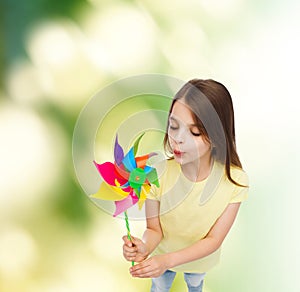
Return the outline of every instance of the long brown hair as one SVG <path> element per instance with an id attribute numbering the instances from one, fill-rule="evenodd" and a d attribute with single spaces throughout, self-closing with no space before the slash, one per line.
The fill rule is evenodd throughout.
<path id="1" fill-rule="evenodd" d="M 234 121 L 234 112 L 232 100 L 230 93 L 224 85 L 211 79 L 206 80 L 198 79 L 194 79 L 189 81 L 178 91 L 174 97 L 171 105 L 169 114 L 171 113 L 174 105 L 177 100 L 184 100 L 185 104 L 190 107 L 195 123 L 199 127 L 205 138 L 212 145 L 212 155 L 215 160 L 219 161 L 225 165 L 225 172 L 228 179 L 233 183 L 239 186 L 244 186 L 235 181 L 231 176 L 230 167 L 235 166 L 242 169 L 242 165 L 236 150 L 235 130 Z M 168 137 L 168 132 L 167 130 L 164 139 L 164 146 L 167 153 L 171 153 L 171 149 Z"/>

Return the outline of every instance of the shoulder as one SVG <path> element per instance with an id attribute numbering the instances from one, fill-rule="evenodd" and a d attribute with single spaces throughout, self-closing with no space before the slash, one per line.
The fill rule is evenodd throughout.
<path id="1" fill-rule="evenodd" d="M 176 181 L 180 174 L 180 167 L 177 162 L 173 159 L 166 159 L 155 164 L 152 166 L 156 169 L 160 186 L 158 187 L 152 184 L 151 187 L 149 195 L 148 193 L 148 198 L 151 199 L 160 199 L 161 195 L 174 186 L 174 181 Z"/>
<path id="2" fill-rule="evenodd" d="M 239 184 L 247 186 L 249 185 L 249 179 L 247 173 L 241 168 L 237 166 L 233 165 L 231 165 L 230 168 L 230 174 L 233 180 L 237 182 Z M 217 161 L 215 161 L 214 168 L 215 169 L 217 169 L 218 173 L 222 173 L 223 181 L 225 183 L 233 184 L 227 177 L 224 164 Z"/>
<path id="3" fill-rule="evenodd" d="M 236 181 L 239 184 L 245 186 L 249 186 L 249 178 L 247 174 L 242 168 L 235 166 L 231 166 L 230 169 L 231 176 L 235 182 Z"/>
<path id="4" fill-rule="evenodd" d="M 235 185 L 234 183 L 234 190 L 232 194 L 231 201 L 231 203 L 236 203 L 241 202 L 247 199 L 248 195 L 249 187 L 249 178 L 246 172 L 242 169 L 238 167 L 234 166 L 232 166 L 230 170 L 231 170 L 231 176 L 235 182 L 236 182 L 242 186 Z"/>
<path id="5" fill-rule="evenodd" d="M 231 178 L 238 184 L 236 184 L 229 180 L 229 179 L 226 174 L 225 169 L 225 165 L 218 162 L 217 165 L 217 170 L 218 168 L 221 174 L 222 172 L 222 177 L 219 184 L 218 185 L 218 191 L 222 194 L 226 193 L 229 198 L 229 203 L 236 203 L 241 202 L 247 199 L 248 195 L 249 187 L 249 179 L 247 174 L 242 168 L 235 166 L 232 165 L 230 168 L 230 172 Z"/>

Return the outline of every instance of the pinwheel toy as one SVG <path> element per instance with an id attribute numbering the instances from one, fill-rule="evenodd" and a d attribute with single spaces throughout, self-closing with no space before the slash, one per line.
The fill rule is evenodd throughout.
<path id="1" fill-rule="evenodd" d="M 142 156 L 136 157 L 140 140 L 144 134 L 141 134 L 136 140 L 132 148 L 124 156 L 124 152 L 118 141 L 118 137 L 116 136 L 114 148 L 114 163 L 108 162 L 100 164 L 94 161 L 96 167 L 104 181 L 101 184 L 98 192 L 92 195 L 92 197 L 103 200 L 108 200 L 115 201 L 115 211 L 113 215 L 115 217 L 123 212 L 124 213 L 127 231 L 127 236 L 130 241 L 131 239 L 127 210 L 137 203 L 140 210 L 146 200 L 146 196 L 150 190 L 151 183 L 159 187 L 159 183 L 156 169 L 150 166 L 146 165 L 148 159 L 157 154 L 153 152 Z M 131 265 L 135 265 L 133 261 Z"/>

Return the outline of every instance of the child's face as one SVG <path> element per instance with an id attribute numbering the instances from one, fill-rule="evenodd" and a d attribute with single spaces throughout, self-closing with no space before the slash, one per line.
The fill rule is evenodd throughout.
<path id="1" fill-rule="evenodd" d="M 174 106 L 170 115 L 168 132 L 169 142 L 174 154 L 174 159 L 182 165 L 193 162 L 199 162 L 199 158 L 203 163 L 206 159 L 208 163 L 210 162 L 211 148 L 210 144 L 201 133 L 199 129 L 195 124 L 192 114 L 190 110 L 182 100 L 180 100 L 175 102 Z"/>

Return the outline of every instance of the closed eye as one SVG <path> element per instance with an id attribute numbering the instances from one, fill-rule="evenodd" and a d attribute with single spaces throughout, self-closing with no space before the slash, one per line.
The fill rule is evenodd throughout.
<path id="1" fill-rule="evenodd" d="M 175 130 L 179 129 L 179 124 L 177 120 L 172 117 L 171 117 L 169 121 L 169 127 L 171 130 Z"/>
<path id="2" fill-rule="evenodd" d="M 192 126 L 190 129 L 190 131 L 192 135 L 198 137 L 199 135 L 200 137 L 202 133 L 201 132 L 201 131 L 198 126 Z"/>
<path id="3" fill-rule="evenodd" d="M 202 133 L 196 132 L 198 133 L 191 131 L 191 133 L 192 135 L 197 137 L 202 135 L 200 134 Z"/>

